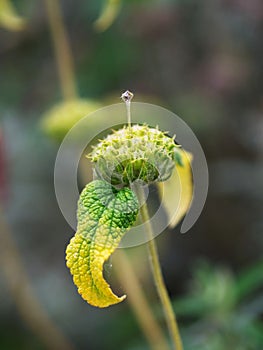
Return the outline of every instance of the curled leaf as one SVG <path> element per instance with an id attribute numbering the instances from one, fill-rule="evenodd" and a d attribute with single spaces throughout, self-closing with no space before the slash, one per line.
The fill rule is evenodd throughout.
<path id="1" fill-rule="evenodd" d="M 160 196 L 168 217 L 169 225 L 172 228 L 176 226 L 189 209 L 192 200 L 193 194 L 193 190 L 192 171 L 191 166 L 192 154 L 189 153 L 181 149 L 181 164 L 177 163 L 171 177 L 167 181 L 163 182 L 159 182 L 157 185 Z"/>
<path id="2" fill-rule="evenodd" d="M 11 31 L 18 31 L 22 30 L 26 27 L 26 23 L 25 19 L 17 15 L 16 11 L 11 1 L 7 0 L 0 0 L 0 26 Z"/>
<path id="3" fill-rule="evenodd" d="M 95 21 L 94 26 L 97 31 L 102 32 L 108 29 L 112 24 L 120 12 L 121 2 L 120 0 L 106 0 L 106 2 L 103 9 L 101 14 L 97 20 Z"/>
<path id="4" fill-rule="evenodd" d="M 95 180 L 86 186 L 82 192 L 79 199 L 77 215 L 78 219 L 78 225 L 76 234 L 71 240 L 66 250 L 66 255 L 67 265 L 70 269 L 71 274 L 80 294 L 89 304 L 99 307 L 106 307 L 121 302 L 126 296 L 119 297 L 114 294 L 105 280 L 103 276 L 103 266 L 106 261 L 118 246 L 121 239 L 127 230 L 132 226 L 136 219 L 138 212 L 139 205 L 136 196 L 129 188 L 125 188 L 118 190 L 105 181 Z"/>

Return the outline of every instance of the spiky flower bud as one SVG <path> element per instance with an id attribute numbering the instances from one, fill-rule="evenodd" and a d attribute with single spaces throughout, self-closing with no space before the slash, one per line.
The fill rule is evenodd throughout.
<path id="1" fill-rule="evenodd" d="M 95 164 L 95 170 L 99 177 L 114 185 L 128 185 L 136 180 L 140 180 L 145 183 L 151 183 L 157 181 L 165 181 L 171 176 L 173 169 L 176 163 L 181 163 L 180 151 L 172 138 L 157 128 L 152 128 L 146 125 L 132 125 L 121 129 L 108 136 L 95 147 L 89 157 Z"/>

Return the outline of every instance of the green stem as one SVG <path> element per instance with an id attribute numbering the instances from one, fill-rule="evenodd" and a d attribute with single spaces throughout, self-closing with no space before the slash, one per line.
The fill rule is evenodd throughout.
<path id="1" fill-rule="evenodd" d="M 123 285 L 128 295 L 127 301 L 128 301 L 135 316 L 152 350 L 168 350 L 169 346 L 165 337 L 162 330 L 154 317 L 153 313 L 147 300 L 144 293 L 136 274 L 135 270 L 131 264 L 127 255 L 123 250 L 119 249 L 116 256 L 118 260 L 118 267 L 116 270 L 117 276 L 119 280 Z"/>
<path id="2" fill-rule="evenodd" d="M 72 55 L 66 31 L 63 21 L 63 18 L 59 4 L 59 0 L 45 0 L 49 23 L 54 46 L 58 70 L 59 71 L 60 83 L 62 91 L 63 97 L 65 100 L 72 99 L 77 97 L 77 90 L 76 86 Z"/>
<path id="3" fill-rule="evenodd" d="M 147 205 L 145 201 L 145 197 L 143 189 L 141 186 L 137 186 L 136 191 L 140 205 L 141 205 L 140 212 L 142 220 L 145 225 L 148 238 L 148 247 L 151 266 L 153 276 L 156 286 L 162 305 L 163 310 L 165 315 L 166 321 L 175 350 L 183 350 L 183 347 L 179 330 L 175 315 L 172 306 L 164 281 L 161 269 L 157 248 L 153 235 L 148 209 Z"/>

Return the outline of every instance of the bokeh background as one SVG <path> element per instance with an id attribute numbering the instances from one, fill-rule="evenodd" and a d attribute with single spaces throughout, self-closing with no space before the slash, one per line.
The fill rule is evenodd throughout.
<path id="1" fill-rule="evenodd" d="M 65 106 L 63 114 L 51 109 L 66 100 L 60 82 L 45 1 L 12 0 L 15 10 L 27 22 L 15 28 L 8 28 L 1 14 L 4 1 L 0 1 L 0 167 L 1 222 L 0 319 L 0 348 L 4 350 L 19 349 L 51 349 L 106 350 L 116 349 L 131 350 L 150 349 L 127 302 L 101 311 L 86 304 L 77 293 L 64 260 L 65 248 L 73 232 L 61 214 L 56 201 L 53 185 L 54 163 L 61 139 L 72 122 L 86 109 L 118 102 L 120 94 L 128 88 L 135 93 L 135 101 L 153 102 L 169 109 L 180 116 L 195 132 L 206 154 L 210 177 L 209 193 L 203 213 L 193 228 L 185 235 L 181 235 L 178 228 L 168 229 L 157 238 L 165 280 L 177 314 L 186 350 L 261 350 L 263 346 L 263 239 L 262 235 L 263 227 L 263 45 L 263 2 L 259 0 L 123 0 L 119 12 L 110 27 L 104 31 L 95 30 L 94 23 L 99 16 L 105 1 L 59 1 L 73 57 L 73 64 L 78 96 L 83 99 L 84 106 Z M 165 325 L 149 269 L 146 247 L 129 249 L 129 253 L 156 317 L 165 330 Z M 115 279 L 114 270 L 119 268 L 112 262 L 106 268 L 107 278 L 118 292 L 123 292 L 122 284 Z M 42 321 L 34 322 L 38 315 Z"/>

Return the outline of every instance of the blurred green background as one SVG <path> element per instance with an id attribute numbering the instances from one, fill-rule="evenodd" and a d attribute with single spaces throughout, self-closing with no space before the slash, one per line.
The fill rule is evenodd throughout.
<path id="1" fill-rule="evenodd" d="M 167 230 L 157 238 L 165 280 L 177 314 L 186 350 L 263 350 L 263 215 L 263 82 L 263 2 L 259 0 L 152 0 L 123 0 L 118 16 L 106 31 L 100 33 L 94 29 L 94 22 L 99 16 L 105 1 L 61 1 L 60 3 L 72 50 L 79 96 L 99 104 L 118 103 L 120 94 L 128 88 L 135 93 L 135 101 L 150 101 L 170 109 L 188 123 L 197 136 L 206 154 L 210 177 L 208 198 L 202 214 L 193 228 L 185 235 L 179 234 L 179 228 Z M 0 195 L 4 216 L 1 220 L 0 278 L 0 350 L 48 349 L 47 342 L 43 341 L 39 330 L 30 317 L 30 302 L 23 304 L 28 282 L 48 318 L 77 350 L 109 349 L 138 350 L 149 348 L 127 302 L 102 310 L 91 307 L 78 295 L 64 260 L 65 248 L 73 232 L 64 219 L 57 205 L 53 185 L 54 164 L 63 130 L 44 132 L 42 116 L 63 99 L 46 10 L 45 1 L 12 0 L 16 10 L 28 23 L 22 31 L 11 31 L 1 27 L 0 33 Z M 164 321 L 149 270 L 146 250 L 142 247 L 130 249 L 131 258 L 139 265 L 140 278 L 156 316 L 164 327 Z M 119 267 L 107 266 L 107 279 L 114 281 L 114 269 Z M 17 258 L 24 266 L 14 274 Z M 114 288 L 123 292 L 121 284 L 115 281 Z M 22 279 L 24 268 L 29 280 Z M 49 349 L 61 349 L 50 344 Z"/>

